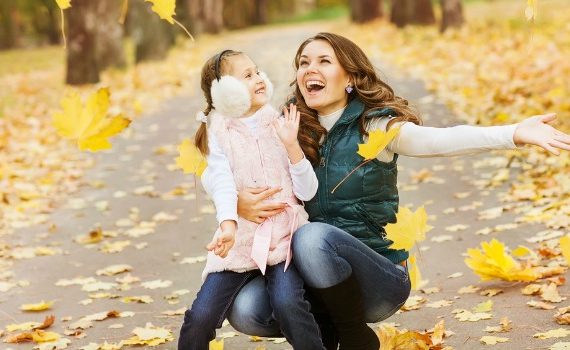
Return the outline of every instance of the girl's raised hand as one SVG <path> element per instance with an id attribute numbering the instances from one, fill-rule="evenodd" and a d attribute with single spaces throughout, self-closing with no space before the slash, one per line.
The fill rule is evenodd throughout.
<path id="1" fill-rule="evenodd" d="M 285 146 L 288 147 L 294 145 L 298 142 L 297 138 L 299 126 L 300 118 L 300 112 L 298 112 L 295 104 L 290 104 L 289 109 L 283 108 L 284 117 L 273 120 L 273 126 L 274 126 L 278 136 Z"/>
<path id="2" fill-rule="evenodd" d="M 526 119 L 519 124 L 516 129 L 512 140 L 518 145 L 530 144 L 539 146 L 553 154 L 559 155 L 561 149 L 570 151 L 570 135 L 563 133 L 548 124 L 552 122 L 557 118 L 555 113 L 550 114 L 534 116 Z"/>

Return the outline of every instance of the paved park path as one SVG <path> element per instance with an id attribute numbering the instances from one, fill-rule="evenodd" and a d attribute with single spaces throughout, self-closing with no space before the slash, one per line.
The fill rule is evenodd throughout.
<path id="1" fill-rule="evenodd" d="M 26 246 L 48 246 L 61 252 L 57 254 L 17 260 L 11 268 L 17 280 L 29 281 L 29 285 L 14 288 L 0 294 L 0 330 L 8 324 L 42 320 L 45 315 L 54 314 L 57 320 L 50 330 L 62 333 L 72 323 L 87 315 L 114 310 L 135 312 L 132 317 L 111 318 L 94 322 L 92 327 L 83 331 L 85 337 L 77 339 L 70 335 L 72 350 L 90 343 L 116 342 L 129 338 L 134 327 L 144 327 L 147 322 L 170 329 L 176 339 L 153 348 L 158 349 L 174 349 L 182 315 L 166 316 L 163 312 L 189 306 L 201 284 L 202 263 L 188 259 L 206 255 L 204 248 L 216 225 L 212 207 L 199 183 L 171 167 L 177 154 L 176 146 L 183 138 L 192 136 L 197 125 L 193 113 L 204 104 L 196 80 L 195 93 L 166 100 L 159 111 L 136 120 L 126 135 L 115 139 L 112 151 L 94 155 L 95 166 L 86 173 L 85 186 L 51 215 L 49 222 L 55 224 L 55 230 L 46 225 L 20 230 L 12 236 L 12 244 Z M 546 349 L 557 340 L 534 340 L 532 334 L 558 327 L 552 319 L 553 311 L 535 310 L 524 304 L 532 298 L 520 294 L 522 284 L 501 282 L 481 283 L 463 262 L 465 250 L 478 246 L 481 240 L 494 236 L 514 247 L 544 227 L 526 225 L 487 236 L 475 235 L 480 228 L 513 222 L 515 214 L 506 214 L 490 221 L 478 221 L 478 211 L 500 205 L 495 195 L 509 184 L 488 191 L 478 190 L 472 182 L 505 166 L 500 154 L 484 154 L 470 157 L 421 159 L 400 157 L 400 174 L 401 204 L 415 207 L 424 204 L 434 227 L 429 237 L 441 236 L 442 242 L 424 241 L 419 262 L 427 287 L 439 287 L 440 291 L 432 294 L 412 293 L 433 302 L 448 300 L 450 305 L 437 308 L 422 305 L 420 309 L 399 313 L 388 320 L 406 328 L 420 330 L 432 328 L 440 319 L 444 319 L 446 328 L 456 333 L 445 342 L 457 349 L 484 349 L 479 339 L 488 325 L 498 325 L 501 318 L 507 316 L 513 323 L 513 330 L 503 335 L 510 338 L 509 343 L 494 345 L 495 349 Z M 226 47 L 240 49 L 250 54 L 272 79 L 276 88 L 275 104 L 281 101 L 293 76 L 292 59 L 298 45 L 305 38 L 319 31 L 330 29 L 329 23 L 266 27 L 227 34 L 227 40 L 220 41 L 219 49 Z M 459 123 L 437 99 L 429 95 L 420 81 L 409 79 L 385 63 L 376 62 L 397 93 L 409 99 L 423 114 L 426 126 L 454 125 Z M 490 298 L 477 293 L 459 294 L 458 289 L 471 284 L 482 289 L 501 288 L 504 292 L 491 298 L 494 302 L 493 319 L 476 322 L 459 322 L 450 311 L 457 308 L 469 309 Z M 251 342 L 248 336 L 242 334 L 225 339 L 225 349 L 289 349 L 289 344 L 269 341 Z M 21 304 L 55 300 L 52 310 L 32 314 L 19 311 Z M 76 237 L 88 233 L 100 226 L 104 233 L 102 242 L 89 245 L 76 242 Z M 116 264 L 129 264 L 132 271 L 111 276 L 97 275 L 97 271 Z M 111 285 L 93 283 L 58 286 L 55 282 L 80 278 L 95 278 Z M 122 297 L 149 296 L 155 301 L 149 303 L 124 303 Z M 32 349 L 32 344 L 2 344 L 1 349 Z M 468 227 L 451 232 L 444 228 L 460 224 Z M 230 326 L 224 326 L 217 335 L 233 331 Z M 561 287 L 561 294 L 568 296 L 568 287 Z M 420 170 L 425 181 L 416 184 L 414 179 L 421 179 Z M 94 293 L 109 293 L 99 299 Z M 106 254 L 103 249 L 120 251 Z"/>

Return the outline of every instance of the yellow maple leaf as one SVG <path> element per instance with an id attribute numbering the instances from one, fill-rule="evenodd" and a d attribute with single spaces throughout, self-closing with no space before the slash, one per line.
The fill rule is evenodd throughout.
<path id="1" fill-rule="evenodd" d="M 495 239 L 488 242 L 481 242 L 482 250 L 476 249 L 468 249 L 467 253 L 468 257 L 465 260 L 466 265 L 473 270 L 483 281 L 495 279 L 500 279 L 510 281 L 534 281 L 540 276 L 531 268 L 522 267 L 512 256 L 505 252 L 505 247 L 503 243 Z"/>
<path id="2" fill-rule="evenodd" d="M 199 150 L 189 139 L 185 139 L 177 148 L 179 152 L 179 156 L 175 160 L 177 166 L 183 169 L 184 173 L 192 173 L 201 176 L 203 172 L 207 167 L 207 163 L 205 158 Z"/>
<path id="3" fill-rule="evenodd" d="M 425 239 L 425 234 L 430 231 L 433 227 L 427 224 L 427 214 L 424 207 L 420 206 L 414 213 L 408 207 L 400 207 L 397 214 L 397 222 L 393 224 L 388 224 L 385 229 L 387 238 L 393 241 L 391 248 L 394 249 L 401 249 L 410 250 L 416 243 Z"/>
<path id="4" fill-rule="evenodd" d="M 209 344 L 209 350 L 223 350 L 224 348 L 224 339 L 218 340 L 220 341 L 213 339 Z"/>
<path id="5" fill-rule="evenodd" d="M 42 300 L 40 303 L 32 304 L 23 304 L 20 309 L 26 311 L 41 311 L 49 309 L 54 303 L 53 301 L 47 302 L 46 302 Z"/>
<path id="6" fill-rule="evenodd" d="M 373 159 L 377 157 L 380 152 L 387 146 L 400 131 L 400 127 L 395 127 L 386 132 L 379 129 L 369 132 L 368 142 L 358 145 L 358 151 L 357 153 L 367 160 Z"/>
<path id="7" fill-rule="evenodd" d="M 417 264 L 417 260 L 415 255 L 411 255 L 408 259 L 407 263 L 409 276 L 411 284 L 411 288 L 414 290 L 418 290 L 422 288 L 429 281 L 425 280 L 422 280 L 422 278 L 421 273 Z"/>
<path id="8" fill-rule="evenodd" d="M 570 235 L 566 235 L 562 237 L 561 236 L 559 243 L 562 254 L 566 260 L 567 264 L 570 265 Z"/>
<path id="9" fill-rule="evenodd" d="M 68 8 L 71 7 L 71 0 L 55 0 L 58 6 L 63 10 Z"/>
<path id="10" fill-rule="evenodd" d="M 175 0 L 146 0 L 144 1 L 153 3 L 152 10 L 160 16 L 160 18 L 165 20 L 172 24 L 174 24 L 173 16 L 175 15 Z"/>
<path id="11" fill-rule="evenodd" d="M 53 332 L 48 332 L 41 330 L 35 330 L 35 331 L 31 333 L 33 340 L 37 343 L 50 342 L 58 340 L 61 336 L 57 333 Z"/>
<path id="12" fill-rule="evenodd" d="M 101 88 L 89 97 L 84 107 L 78 93 L 72 92 L 66 95 L 61 101 L 63 111 L 56 112 L 53 117 L 53 122 L 60 135 L 76 141 L 80 150 L 88 150 L 95 151 L 108 149 L 112 146 L 107 139 L 120 132 L 130 124 L 130 120 L 120 115 L 112 117 L 107 117 L 107 113 L 109 106 L 109 90 L 105 88 Z"/>

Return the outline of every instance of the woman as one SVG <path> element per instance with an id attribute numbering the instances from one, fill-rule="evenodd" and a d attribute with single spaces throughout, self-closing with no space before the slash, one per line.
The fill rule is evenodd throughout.
<path id="1" fill-rule="evenodd" d="M 306 157 L 311 161 L 319 180 L 317 196 L 305 204 L 311 223 L 300 228 L 293 236 L 294 261 L 310 293 L 314 313 L 320 326 L 324 344 L 329 349 L 336 349 L 338 341 L 342 349 L 379 349 L 378 337 L 365 323 L 384 320 L 396 312 L 407 299 L 411 288 L 406 265 L 407 251 L 390 249 L 391 241 L 385 238 L 385 225 L 396 221 L 398 202 L 396 162 L 399 154 L 417 157 L 454 156 L 494 149 L 512 149 L 525 144 L 538 145 L 555 154 L 559 154 L 558 149 L 570 150 L 570 137 L 546 124 L 555 119 L 555 115 L 536 116 L 514 125 L 487 127 L 460 126 L 451 128 L 430 128 L 420 126 L 421 120 L 402 98 L 395 96 L 390 86 L 380 80 L 370 61 L 358 46 L 344 37 L 329 33 L 320 33 L 301 44 L 295 58 L 296 76 L 294 97 L 301 115 L 301 124 L 298 138 Z M 256 279 L 246 285 L 236 297 L 229 316 L 230 323 L 240 332 L 259 336 L 275 336 L 279 334 L 262 280 Z M 283 209 L 283 204 L 264 201 L 279 189 L 250 189 L 239 194 L 238 212 L 241 217 L 259 222 Z M 375 159 L 356 171 L 333 192 L 333 188 L 363 160 L 357 153 L 358 144 L 367 140 L 367 131 L 400 126 L 399 134 Z"/>

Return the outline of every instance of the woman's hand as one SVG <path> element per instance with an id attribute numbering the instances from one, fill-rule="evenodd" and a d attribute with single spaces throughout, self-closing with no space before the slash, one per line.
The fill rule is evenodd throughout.
<path id="1" fill-rule="evenodd" d="M 296 109 L 296 105 L 290 103 L 288 111 L 287 108 L 283 108 L 284 118 L 278 118 L 272 121 L 278 136 L 287 149 L 288 148 L 298 144 L 297 136 L 298 134 L 300 118 L 300 113 Z"/>
<path id="2" fill-rule="evenodd" d="M 266 187 L 264 188 L 246 188 L 238 192 L 238 203 L 237 210 L 239 216 L 253 222 L 262 223 L 266 218 L 277 214 L 283 211 L 286 207 L 286 203 L 275 202 L 271 204 L 263 201 L 281 190 L 282 189 L 277 187 L 271 188 Z"/>
<path id="3" fill-rule="evenodd" d="M 513 138 L 513 140 L 518 146 L 526 144 L 536 145 L 541 147 L 553 154 L 558 155 L 560 154 L 559 149 L 570 150 L 570 136 L 548 125 L 556 119 L 556 114 L 547 114 L 545 115 L 540 115 L 528 118 L 521 122 L 516 129 Z"/>

